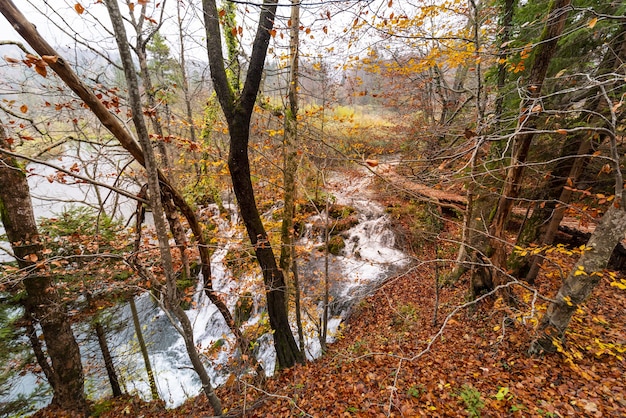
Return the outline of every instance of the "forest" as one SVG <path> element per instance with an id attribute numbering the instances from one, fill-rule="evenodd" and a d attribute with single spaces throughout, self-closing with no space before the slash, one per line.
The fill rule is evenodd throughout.
<path id="1" fill-rule="evenodd" d="M 0 417 L 482 417 L 626 417 L 626 195 L 624 191 L 626 68 L 626 2 L 603 0 L 25 0 L 0 2 Z"/>

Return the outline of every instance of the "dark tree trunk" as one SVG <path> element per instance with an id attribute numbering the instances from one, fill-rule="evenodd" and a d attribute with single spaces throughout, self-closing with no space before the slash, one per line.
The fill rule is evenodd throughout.
<path id="1" fill-rule="evenodd" d="M 98 340 L 99 346 L 102 353 L 109 382 L 111 386 L 113 396 L 118 397 L 122 395 L 122 392 L 114 365 L 113 358 L 109 349 L 104 328 L 104 327 L 98 319 L 94 324 L 94 326 Z"/>
<path id="2" fill-rule="evenodd" d="M 515 136 L 513 149 L 511 157 L 511 164 L 508 169 L 494 218 L 490 227 L 493 237 L 491 244 L 494 250 L 493 260 L 496 266 L 506 270 L 506 261 L 505 228 L 514 203 L 520 192 L 525 164 L 534 135 L 533 131 L 537 126 L 539 112 L 534 110 L 541 95 L 542 87 L 551 60 L 556 51 L 558 41 L 564 29 L 570 0 L 553 0 L 546 23 L 542 38 L 537 48 L 526 89 L 527 96 L 522 105 L 522 111 L 519 119 L 524 131 Z M 497 275 L 496 284 L 500 284 L 499 279 L 500 275 Z"/>
<path id="3" fill-rule="evenodd" d="M 143 337 L 143 333 L 136 306 L 133 295 L 129 299 L 129 304 L 133 321 L 135 332 L 144 363 L 150 388 L 152 399 L 156 400 L 160 399 L 148 351 Z"/>
<path id="4" fill-rule="evenodd" d="M 95 330 L 101 352 L 102 353 L 106 371 L 112 391 L 113 397 L 118 397 L 122 395 L 122 393 L 117 374 L 114 366 L 114 362 L 107 342 L 105 329 L 99 317 L 97 310 L 92 303 L 93 301 L 91 293 L 87 292 L 86 295 L 86 299 L 89 305 L 89 308 L 94 310 L 93 328 Z"/>
<path id="5" fill-rule="evenodd" d="M 225 70 L 217 7 L 214 0 L 203 0 L 208 54 L 212 81 L 219 101 L 228 123 L 230 139 L 228 163 L 234 191 L 242 218 L 263 274 L 270 325 L 274 332 L 273 336 L 279 367 L 289 367 L 304 360 L 291 331 L 286 306 L 286 285 L 283 272 L 278 266 L 257 208 L 251 178 L 248 150 L 251 117 L 261 81 L 271 30 L 273 26 L 277 3 L 270 0 L 264 0 L 259 18 L 259 23 L 254 42 L 247 75 L 241 95 L 236 95 L 230 84 Z"/>
<path id="6" fill-rule="evenodd" d="M 84 380 L 79 348 L 73 334 L 67 314 L 45 265 L 37 265 L 37 262 L 43 260 L 42 249 L 35 220 L 26 176 L 13 158 L 0 153 L 0 216 L 10 243 L 20 268 L 27 272 L 23 282 L 27 296 L 24 303 L 29 316 L 41 326 L 48 356 L 51 364 L 40 353 L 37 357 L 44 371 L 53 389 L 53 404 L 64 410 L 83 415 L 88 415 L 88 408 L 84 394 Z M 9 149 L 5 129 L 0 123 L 0 148 Z M 32 347 L 37 353 L 37 346 Z"/>

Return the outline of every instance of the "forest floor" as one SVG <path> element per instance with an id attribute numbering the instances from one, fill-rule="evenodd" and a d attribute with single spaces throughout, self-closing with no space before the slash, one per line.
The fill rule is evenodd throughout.
<path id="1" fill-rule="evenodd" d="M 433 248 L 426 246 L 420 249 L 412 269 L 390 279 L 373 294 L 357 305 L 335 342 L 329 346 L 326 354 L 317 360 L 279 372 L 260 386 L 234 379 L 216 390 L 228 416 L 259 417 L 453 417 L 461 416 L 510 417 L 609 417 L 626 416 L 626 291 L 610 285 L 613 279 L 606 275 L 585 304 L 576 312 L 567 336 L 566 344 L 555 354 L 536 357 L 527 354 L 537 320 L 546 307 L 546 302 L 520 287 L 513 289 L 519 302 L 516 307 L 507 306 L 495 295 L 480 301 L 476 306 L 457 309 L 467 301 L 468 278 L 466 273 L 456 284 L 440 287 L 438 299 L 438 314 L 435 322 L 435 264 L 427 261 L 436 259 Z M 205 397 L 201 395 L 172 410 L 166 410 L 161 403 L 144 402 L 133 397 L 101 402 L 94 406 L 100 417 L 212 417 L 212 411 Z M 539 277 L 536 284 L 542 295 L 554 296 L 562 280 L 560 275 L 549 271 Z M 574 263 L 576 255 L 561 251 L 555 257 L 565 272 Z M 459 235 L 451 224 L 441 234 Z M 36 416 L 50 416 L 51 410 L 42 410 Z"/>

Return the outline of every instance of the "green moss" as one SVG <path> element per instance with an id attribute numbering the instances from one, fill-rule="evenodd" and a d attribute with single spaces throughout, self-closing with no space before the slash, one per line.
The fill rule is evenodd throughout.
<path id="1" fill-rule="evenodd" d="M 338 256 L 345 247 L 345 242 L 343 238 L 339 235 L 334 235 L 329 239 L 328 244 L 328 252 L 333 255 Z"/>

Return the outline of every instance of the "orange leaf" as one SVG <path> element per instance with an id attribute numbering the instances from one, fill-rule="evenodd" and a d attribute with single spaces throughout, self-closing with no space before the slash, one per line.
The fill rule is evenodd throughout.
<path id="1" fill-rule="evenodd" d="M 14 63 L 19 63 L 19 60 L 6 56 L 4 56 L 4 59 L 6 62 L 16 64 Z"/>
<path id="2" fill-rule="evenodd" d="M 28 110 L 28 106 L 25 104 L 24 104 L 20 107 L 20 111 L 23 113 L 26 113 Z"/>
<path id="3" fill-rule="evenodd" d="M 43 55 L 42 58 L 42 60 L 46 62 L 48 64 L 53 64 L 57 62 L 58 58 L 58 56 L 54 55 L 55 56 L 49 55 Z"/>
<path id="4" fill-rule="evenodd" d="M 34 254 L 29 254 L 24 257 L 25 259 L 34 263 L 35 262 L 38 260 L 38 256 L 37 255 L 33 253 Z"/>
<path id="5" fill-rule="evenodd" d="M 85 9 L 84 8 L 80 3 L 76 3 L 74 7 L 77 13 L 80 14 L 84 13 Z"/>
<path id="6" fill-rule="evenodd" d="M 278 32 L 274 29 L 270 30 L 270 35 L 273 37 L 275 37 L 277 33 Z"/>
<path id="7" fill-rule="evenodd" d="M 45 77 L 47 76 L 47 71 L 45 66 L 41 65 L 35 65 L 35 71 L 42 76 Z"/>
<path id="8" fill-rule="evenodd" d="M 560 134 L 564 134 L 563 135 L 567 134 L 567 130 L 565 129 L 557 129 L 556 132 Z"/>
<path id="9" fill-rule="evenodd" d="M 593 29 L 597 23 L 598 19 L 596 16 L 595 18 L 591 19 L 588 25 L 589 27 L 589 28 Z"/>

